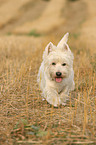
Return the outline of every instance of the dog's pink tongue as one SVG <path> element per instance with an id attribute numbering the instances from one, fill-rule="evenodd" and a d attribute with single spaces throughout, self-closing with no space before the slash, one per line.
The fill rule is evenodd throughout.
<path id="1" fill-rule="evenodd" d="M 56 78 L 56 82 L 60 83 L 62 80 L 62 78 Z"/>

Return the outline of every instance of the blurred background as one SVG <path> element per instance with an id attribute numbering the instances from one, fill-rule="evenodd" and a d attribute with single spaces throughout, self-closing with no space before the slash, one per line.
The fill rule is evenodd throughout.
<path id="1" fill-rule="evenodd" d="M 11 35 L 20 36 L 28 36 L 41 37 L 45 36 L 52 35 L 56 37 L 61 37 L 68 31 L 74 37 L 79 39 L 80 43 L 83 41 L 89 46 L 89 43 L 91 47 L 95 46 L 96 32 L 96 1 L 94 0 L 43 0 L 15 0 L 17 1 L 11 0 L 0 0 L 0 35 L 7 36 Z"/>

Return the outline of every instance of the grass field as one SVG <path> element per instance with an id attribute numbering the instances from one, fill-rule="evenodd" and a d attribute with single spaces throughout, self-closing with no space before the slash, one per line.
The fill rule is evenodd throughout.
<path id="1" fill-rule="evenodd" d="M 34 44 L 33 48 L 37 47 L 39 49 L 33 51 L 33 49 L 30 50 L 30 47 L 28 47 L 27 42 L 22 46 L 22 41 L 18 40 L 15 44 L 11 37 L 9 41 L 5 41 L 0 48 L 0 108 L 0 140 L 1 144 L 90 144 L 90 143 L 95 145 L 96 141 L 96 75 L 95 77 L 96 69 L 96 55 L 92 56 L 92 52 L 86 48 L 84 50 L 82 44 L 78 46 L 74 42 L 74 46 L 70 43 L 71 50 L 73 51 L 75 59 L 74 60 L 75 82 L 76 86 L 74 92 L 70 93 L 69 100 L 66 106 L 62 106 L 55 108 L 49 105 L 46 101 L 42 101 L 40 93 L 41 93 L 39 89 L 36 81 L 37 77 L 38 69 L 42 60 L 42 53 L 46 44 L 46 42 L 41 45 Z M 55 44 L 56 39 L 52 38 Z"/>
<path id="2" fill-rule="evenodd" d="M 38 0 L 38 4 L 36 0 L 28 0 L 20 1 L 16 2 L 12 0 L 0 0 L 0 12 L 2 13 L 2 17 L 0 17 L 0 145 L 31 145 L 35 144 L 54 145 L 73 145 L 77 144 L 90 145 L 88 144 L 95 145 L 96 143 L 96 17 L 96 1 L 78 0 L 60 0 L 58 3 L 58 0 Z M 51 41 L 56 45 L 65 32 L 70 32 L 69 40 L 68 43 L 74 55 L 75 90 L 71 92 L 69 96 L 69 100 L 66 106 L 60 106 L 56 109 L 45 101 L 42 101 L 41 92 L 37 84 L 37 76 L 38 70 L 42 61 L 42 56 L 45 46 Z M 44 17 L 48 18 L 47 28 L 46 25 L 47 19 Z M 17 4 L 14 10 L 13 5 Z M 57 7 L 58 5 L 58 9 L 54 9 Z M 36 26 L 35 28 L 32 26 Z"/>

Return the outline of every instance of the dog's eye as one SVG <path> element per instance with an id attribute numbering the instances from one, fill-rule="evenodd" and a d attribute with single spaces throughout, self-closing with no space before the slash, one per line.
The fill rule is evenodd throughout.
<path id="1" fill-rule="evenodd" d="M 57 64 L 53 62 L 52 65 L 56 65 Z"/>
<path id="2" fill-rule="evenodd" d="M 63 63 L 62 66 L 65 66 L 66 64 L 67 63 Z"/>

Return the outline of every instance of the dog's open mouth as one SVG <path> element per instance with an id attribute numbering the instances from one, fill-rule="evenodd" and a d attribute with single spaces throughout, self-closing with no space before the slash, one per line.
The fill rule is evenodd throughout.
<path id="1" fill-rule="evenodd" d="M 56 76 L 55 81 L 59 83 L 62 82 L 63 77 L 62 79 L 62 77 L 57 77 Z"/>

